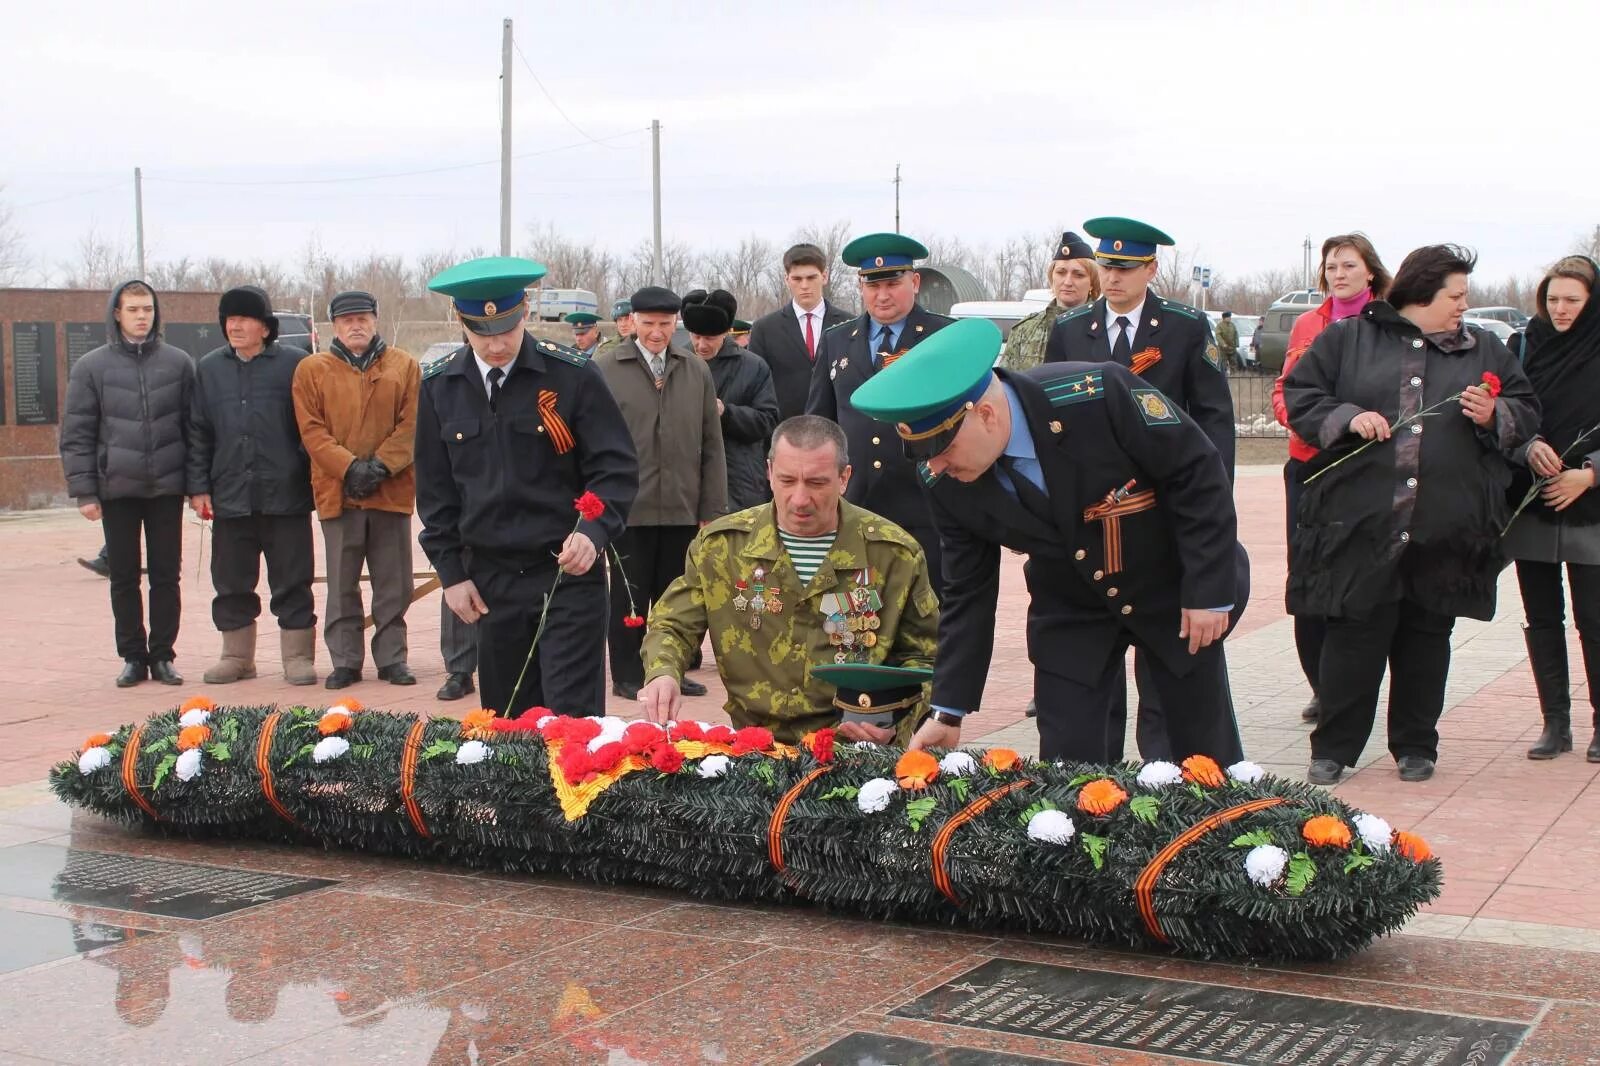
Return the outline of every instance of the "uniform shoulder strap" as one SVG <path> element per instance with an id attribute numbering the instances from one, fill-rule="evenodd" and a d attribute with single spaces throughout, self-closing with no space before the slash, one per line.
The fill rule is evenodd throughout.
<path id="1" fill-rule="evenodd" d="M 1090 313 L 1094 307 L 1092 302 L 1069 310 L 1062 313 L 1056 317 L 1055 322 L 1059 323 L 1072 320 Z"/>
<path id="2" fill-rule="evenodd" d="M 1054 407 L 1067 407 L 1103 398 L 1105 390 L 1103 369 L 1087 369 L 1081 364 L 1077 364 L 1070 371 L 1042 376 L 1035 378 L 1043 388 L 1049 403 Z"/>
<path id="3" fill-rule="evenodd" d="M 1196 308 L 1178 301 L 1162 298 L 1160 302 L 1164 310 L 1172 312 L 1191 319 L 1198 320 L 1206 317 Z"/>
<path id="4" fill-rule="evenodd" d="M 535 342 L 540 352 L 547 356 L 580 368 L 586 366 L 590 360 L 589 356 L 573 348 L 542 339 Z"/>
<path id="5" fill-rule="evenodd" d="M 421 379 L 425 380 L 435 377 L 465 355 L 470 350 L 468 346 L 464 345 L 453 353 L 433 360 L 421 367 Z"/>

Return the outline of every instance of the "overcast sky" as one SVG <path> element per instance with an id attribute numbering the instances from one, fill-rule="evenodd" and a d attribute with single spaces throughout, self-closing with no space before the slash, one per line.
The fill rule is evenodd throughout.
<path id="1" fill-rule="evenodd" d="M 513 17 L 518 45 L 568 123 L 514 57 L 514 234 L 540 221 L 621 252 L 651 233 L 649 120 L 662 121 L 664 234 L 701 247 L 731 243 L 752 231 L 781 242 L 799 225 L 845 219 L 859 232 L 893 228 L 895 163 L 902 164 L 902 230 L 990 244 L 1101 214 L 1128 214 L 1167 229 L 1181 246 L 1228 275 L 1299 264 L 1301 241 L 1356 227 L 1370 233 L 1391 268 L 1415 245 L 1452 239 L 1478 248 L 1485 277 L 1535 273 L 1600 221 L 1590 96 L 1600 5 L 1585 2 L 1233 3 L 864 2 L 659 4 L 574 0 L 564 3 L 194 3 L 81 0 L 48 17 L 8 18 L 0 47 L 0 192 L 37 265 L 71 260 L 85 231 L 132 244 L 132 167 L 144 167 L 148 258 L 264 258 L 290 263 L 313 236 L 335 257 L 497 245 L 501 18 Z M 446 167 L 461 169 L 357 181 L 331 180 Z"/>

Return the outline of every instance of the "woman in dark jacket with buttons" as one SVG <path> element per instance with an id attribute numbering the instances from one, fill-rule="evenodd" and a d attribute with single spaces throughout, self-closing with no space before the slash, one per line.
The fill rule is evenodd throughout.
<path id="1" fill-rule="evenodd" d="M 1372 301 L 1358 317 L 1333 324 L 1319 336 L 1285 381 L 1284 394 L 1291 428 L 1320 450 L 1308 475 L 1292 547 L 1289 611 L 1329 617 L 1320 670 L 1322 716 L 1312 735 L 1309 781 L 1329 785 L 1358 760 L 1370 734 L 1385 666 L 1391 669 L 1387 743 L 1404 781 L 1426 780 L 1434 770 L 1455 617 L 1490 619 L 1494 614 L 1496 577 L 1503 565 L 1499 536 L 1511 512 L 1504 499 L 1512 470 L 1504 455 L 1528 441 L 1538 424 L 1538 404 L 1516 360 L 1493 334 L 1462 325 L 1474 256 L 1452 245 L 1419 247 L 1400 265 L 1386 301 Z"/>
<path id="2" fill-rule="evenodd" d="M 1600 762 L 1600 492 L 1593 491 L 1600 462 L 1600 302 L 1592 298 L 1600 270 L 1587 256 L 1570 256 L 1555 264 L 1537 289 L 1538 312 L 1522 338 L 1523 366 L 1542 408 L 1538 436 L 1515 457 L 1526 466 L 1514 482 L 1511 500 L 1522 502 L 1537 476 L 1541 487 L 1504 538 L 1506 554 L 1514 560 L 1526 617 L 1525 637 L 1544 723 L 1542 734 L 1528 752 L 1529 759 L 1550 759 L 1573 746 L 1562 567 L 1565 563 L 1594 714 L 1595 733 L 1586 753 L 1588 762 Z"/>

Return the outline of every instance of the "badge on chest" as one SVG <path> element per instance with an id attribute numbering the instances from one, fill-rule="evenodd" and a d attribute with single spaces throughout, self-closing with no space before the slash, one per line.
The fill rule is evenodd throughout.
<path id="1" fill-rule="evenodd" d="M 819 609 L 824 616 L 823 629 L 835 649 L 834 661 L 838 664 L 866 661 L 871 650 L 878 642 L 878 631 L 882 624 L 879 615 L 883 606 L 880 593 L 873 584 L 871 569 L 861 569 L 851 583 L 837 591 L 824 594 L 819 600 Z"/>
<path id="2" fill-rule="evenodd" d="M 763 614 L 779 615 L 784 608 L 778 587 L 766 585 L 767 575 L 766 568 L 757 566 L 749 578 L 735 581 L 735 595 L 732 601 L 735 611 L 747 613 L 749 629 L 756 630 L 761 628 Z"/>

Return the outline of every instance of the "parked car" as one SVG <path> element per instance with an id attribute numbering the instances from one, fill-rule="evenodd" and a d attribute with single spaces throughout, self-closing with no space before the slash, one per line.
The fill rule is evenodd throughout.
<path id="1" fill-rule="evenodd" d="M 1288 340 L 1295 321 L 1300 315 L 1322 303 L 1326 296 L 1317 289 L 1293 290 L 1281 296 L 1266 310 L 1257 329 L 1257 363 L 1262 370 L 1280 371 L 1287 352 Z"/>
<path id="2" fill-rule="evenodd" d="M 299 347 L 310 353 L 318 351 L 318 336 L 312 316 L 298 313 L 274 310 L 273 315 L 278 319 L 279 325 L 278 341 Z"/>
<path id="3" fill-rule="evenodd" d="M 969 301 L 957 302 L 950 307 L 949 315 L 953 318 L 987 318 L 1000 328 L 1003 336 L 1008 336 L 1011 328 L 1022 319 L 1042 310 L 1048 305 L 1049 296 L 1042 300 L 1029 299 L 997 301 Z"/>
<path id="4" fill-rule="evenodd" d="M 1239 337 L 1238 358 L 1247 367 L 1254 368 L 1256 361 L 1255 337 L 1261 320 L 1260 316 L 1236 314 L 1231 315 L 1231 321 L 1235 324 Z M 1206 314 L 1210 320 L 1214 334 L 1217 325 L 1221 320 L 1221 311 L 1208 310 Z"/>
<path id="5" fill-rule="evenodd" d="M 1507 324 L 1513 331 L 1525 329 L 1531 317 L 1519 308 L 1507 306 L 1490 306 L 1488 307 L 1470 308 L 1464 313 L 1467 318 L 1499 321 Z"/>
<path id="6" fill-rule="evenodd" d="M 1462 318 L 1465 324 L 1475 326 L 1493 334 L 1504 343 L 1508 343 L 1517 330 L 1509 323 L 1501 319 L 1476 316 L 1470 312 Z"/>

